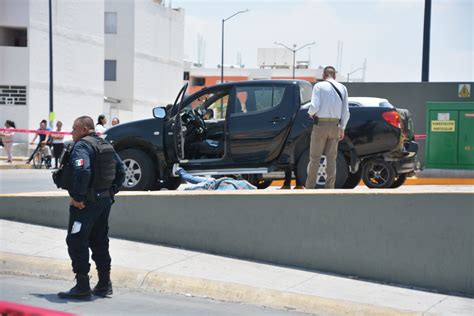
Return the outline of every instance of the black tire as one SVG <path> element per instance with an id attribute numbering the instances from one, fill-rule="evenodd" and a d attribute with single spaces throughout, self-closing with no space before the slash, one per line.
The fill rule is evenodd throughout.
<path id="1" fill-rule="evenodd" d="M 352 189 L 354 188 L 360 183 L 361 179 L 361 169 L 359 169 L 355 174 L 349 173 L 348 177 L 346 181 L 343 186 L 343 188 L 348 189 Z"/>
<path id="2" fill-rule="evenodd" d="M 393 183 L 391 187 L 392 188 L 397 188 L 403 185 L 405 182 L 407 178 L 407 175 L 405 174 L 398 174 Z"/>
<path id="3" fill-rule="evenodd" d="M 348 164 L 342 153 L 338 152 L 336 164 L 336 179 L 335 188 L 343 188 L 343 186 L 347 180 L 349 173 Z M 307 168 L 309 161 L 309 150 L 306 150 L 300 157 L 298 161 L 297 168 L 297 175 L 300 182 L 305 186 L 307 175 Z M 325 185 L 317 184 L 316 188 L 321 188 Z"/>
<path id="4" fill-rule="evenodd" d="M 370 188 L 375 188 L 379 189 L 384 188 L 391 188 L 394 182 L 396 177 L 396 173 L 394 167 L 389 163 L 382 159 L 374 159 L 364 162 L 362 169 L 362 179 L 365 185 Z"/>
<path id="5" fill-rule="evenodd" d="M 126 149 L 118 153 L 125 165 L 126 173 L 126 178 L 122 186 L 121 190 L 126 191 L 143 191 L 150 190 L 155 180 L 155 170 L 151 158 L 144 152 L 140 150 L 136 149 Z"/>
<path id="6" fill-rule="evenodd" d="M 253 182 L 250 183 L 259 189 L 265 189 L 269 187 L 272 183 L 272 181 L 270 180 L 257 180 Z"/>
<path id="7" fill-rule="evenodd" d="M 44 161 L 42 156 L 41 153 L 38 152 L 33 156 L 32 163 L 34 169 L 41 169 L 43 165 Z"/>

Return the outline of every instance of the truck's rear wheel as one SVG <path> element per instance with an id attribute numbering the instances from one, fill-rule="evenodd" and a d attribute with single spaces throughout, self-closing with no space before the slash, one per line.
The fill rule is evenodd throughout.
<path id="1" fill-rule="evenodd" d="M 343 186 L 347 180 L 349 174 L 348 165 L 346 160 L 341 152 L 338 152 L 336 164 L 336 179 L 335 188 L 343 188 Z M 307 168 L 309 161 L 309 150 L 306 150 L 301 156 L 298 161 L 297 168 L 298 178 L 300 182 L 304 185 L 306 183 L 307 173 Z M 322 163 L 318 171 L 317 188 L 321 188 L 324 187 L 326 171 L 326 165 L 321 158 Z"/>
<path id="2" fill-rule="evenodd" d="M 397 188 L 403 185 L 405 182 L 407 178 L 407 174 L 398 174 L 395 179 L 395 180 L 392 185 L 391 188 Z"/>
<path id="3" fill-rule="evenodd" d="M 359 171 L 354 174 L 350 173 L 349 174 L 347 179 L 343 186 L 343 188 L 348 189 L 352 189 L 354 188 L 360 183 L 361 179 L 361 171 L 359 168 Z"/>
<path id="4" fill-rule="evenodd" d="M 130 191 L 143 191 L 151 189 L 153 183 L 155 179 L 155 172 L 151 158 L 147 154 L 140 150 L 134 149 L 126 149 L 118 153 L 120 157 L 124 162 L 125 168 L 126 173 L 124 182 L 122 186 L 121 190 Z"/>
<path id="5" fill-rule="evenodd" d="M 370 188 L 391 188 L 395 180 L 396 174 L 394 167 L 389 163 L 382 159 L 374 159 L 368 161 L 364 163 L 362 170 L 362 179 L 365 185 Z"/>

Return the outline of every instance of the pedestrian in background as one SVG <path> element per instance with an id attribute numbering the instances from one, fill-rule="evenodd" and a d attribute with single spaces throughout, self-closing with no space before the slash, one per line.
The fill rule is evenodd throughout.
<path id="1" fill-rule="evenodd" d="M 310 160 L 307 169 L 306 189 L 315 189 L 317 174 L 319 168 L 321 155 L 325 152 L 327 164 L 325 188 L 334 188 L 336 177 L 336 162 L 338 150 L 338 142 L 344 138 L 344 131 L 350 116 L 348 104 L 348 93 L 345 86 L 336 81 L 336 72 L 335 68 L 331 66 L 324 67 L 323 76 L 324 81 L 316 83 L 313 89 L 311 102 L 309 107 L 308 114 L 313 120 L 313 126 L 310 145 Z"/>
<path id="2" fill-rule="evenodd" d="M 112 122 L 112 126 L 114 126 L 120 124 L 120 120 L 116 117 L 113 118 L 111 124 Z"/>
<path id="3" fill-rule="evenodd" d="M 290 170 L 286 170 L 285 173 L 285 177 L 284 182 L 281 188 L 279 189 L 291 189 L 292 173 L 292 171 Z M 293 171 L 295 174 L 295 180 L 296 184 L 294 188 L 295 189 L 304 189 L 304 187 L 300 180 L 298 176 L 297 170 L 296 166 L 293 170 Z"/>
<path id="4" fill-rule="evenodd" d="M 95 132 L 99 134 L 103 134 L 106 132 L 107 128 L 105 127 L 107 123 L 106 115 L 102 114 L 98 116 L 97 123 L 95 127 Z"/>
<path id="5" fill-rule="evenodd" d="M 58 167 L 58 163 L 59 159 L 60 158 L 64 148 L 64 134 L 55 134 L 53 133 L 50 135 L 52 139 L 53 155 L 54 159 L 55 157 L 55 169 L 59 168 Z M 57 132 L 61 132 L 63 123 L 61 121 L 57 121 L 56 126 L 56 130 Z"/>
<path id="6" fill-rule="evenodd" d="M 12 163 L 12 152 L 13 140 L 14 132 L 10 130 L 14 130 L 16 128 L 14 122 L 10 120 L 6 120 L 4 125 L 6 130 L 8 131 L 0 132 L 0 134 L 1 140 L 7 154 L 7 163 Z"/>
<path id="7" fill-rule="evenodd" d="M 36 133 L 33 139 L 30 144 L 32 145 L 35 144 L 35 140 L 39 137 L 39 141 L 35 149 L 27 161 L 27 164 L 29 164 L 35 155 L 41 147 L 41 144 L 47 144 L 49 139 L 49 135 L 42 133 Z M 47 121 L 43 119 L 40 123 L 40 127 L 39 127 L 38 131 L 47 131 L 50 129 L 48 128 L 47 127 Z"/>
<path id="8" fill-rule="evenodd" d="M 108 142 L 101 138 L 95 133 L 93 119 L 87 116 L 83 116 L 76 119 L 73 125 L 72 134 L 74 145 L 66 164 L 63 159 L 61 167 L 55 174 L 56 176 L 62 171 L 66 176 L 58 182 L 58 177 L 53 176 L 58 187 L 66 188 L 71 198 L 70 202 L 68 232 L 66 240 L 73 270 L 76 275 L 76 285 L 68 291 L 57 293 L 60 298 L 88 299 L 91 294 L 104 297 L 113 294 L 112 285 L 110 277 L 111 263 L 111 258 L 109 253 L 108 222 L 111 207 L 114 202 L 114 196 L 118 191 L 124 181 L 125 173 L 124 165 L 112 146 Z M 98 273 L 99 281 L 91 292 L 88 274 L 90 270 L 89 257 L 89 247 L 92 251 L 92 258 L 95 262 Z M 64 172 L 64 168 L 68 168 L 68 172 Z"/>

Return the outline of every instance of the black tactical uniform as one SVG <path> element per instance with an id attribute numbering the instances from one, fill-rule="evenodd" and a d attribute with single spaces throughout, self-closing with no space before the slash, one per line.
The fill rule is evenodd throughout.
<path id="1" fill-rule="evenodd" d="M 92 292 L 97 295 L 104 296 L 112 294 L 112 286 L 110 280 L 111 257 L 109 253 L 108 224 L 109 215 L 114 195 L 123 182 L 125 174 L 124 165 L 110 144 L 93 133 L 74 143 L 67 168 L 72 172 L 71 182 L 66 186 L 70 196 L 76 201 L 85 203 L 85 209 L 79 209 L 71 205 L 68 228 L 68 232 L 66 240 L 73 270 L 76 275 L 77 285 L 68 292 L 62 292 L 57 295 L 63 298 L 72 298 L 89 297 L 91 293 L 88 274 L 90 269 L 89 258 L 89 247 L 92 252 L 92 258 L 95 262 L 98 272 L 99 282 Z"/>

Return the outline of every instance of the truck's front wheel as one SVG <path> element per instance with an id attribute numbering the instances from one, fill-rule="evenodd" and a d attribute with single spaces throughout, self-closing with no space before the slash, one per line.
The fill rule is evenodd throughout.
<path id="1" fill-rule="evenodd" d="M 155 172 L 151 158 L 147 154 L 140 150 L 134 149 L 126 149 L 117 153 L 123 161 L 125 166 L 126 173 L 124 182 L 122 186 L 122 190 L 129 191 L 142 191 L 149 190 L 154 182 Z"/>

